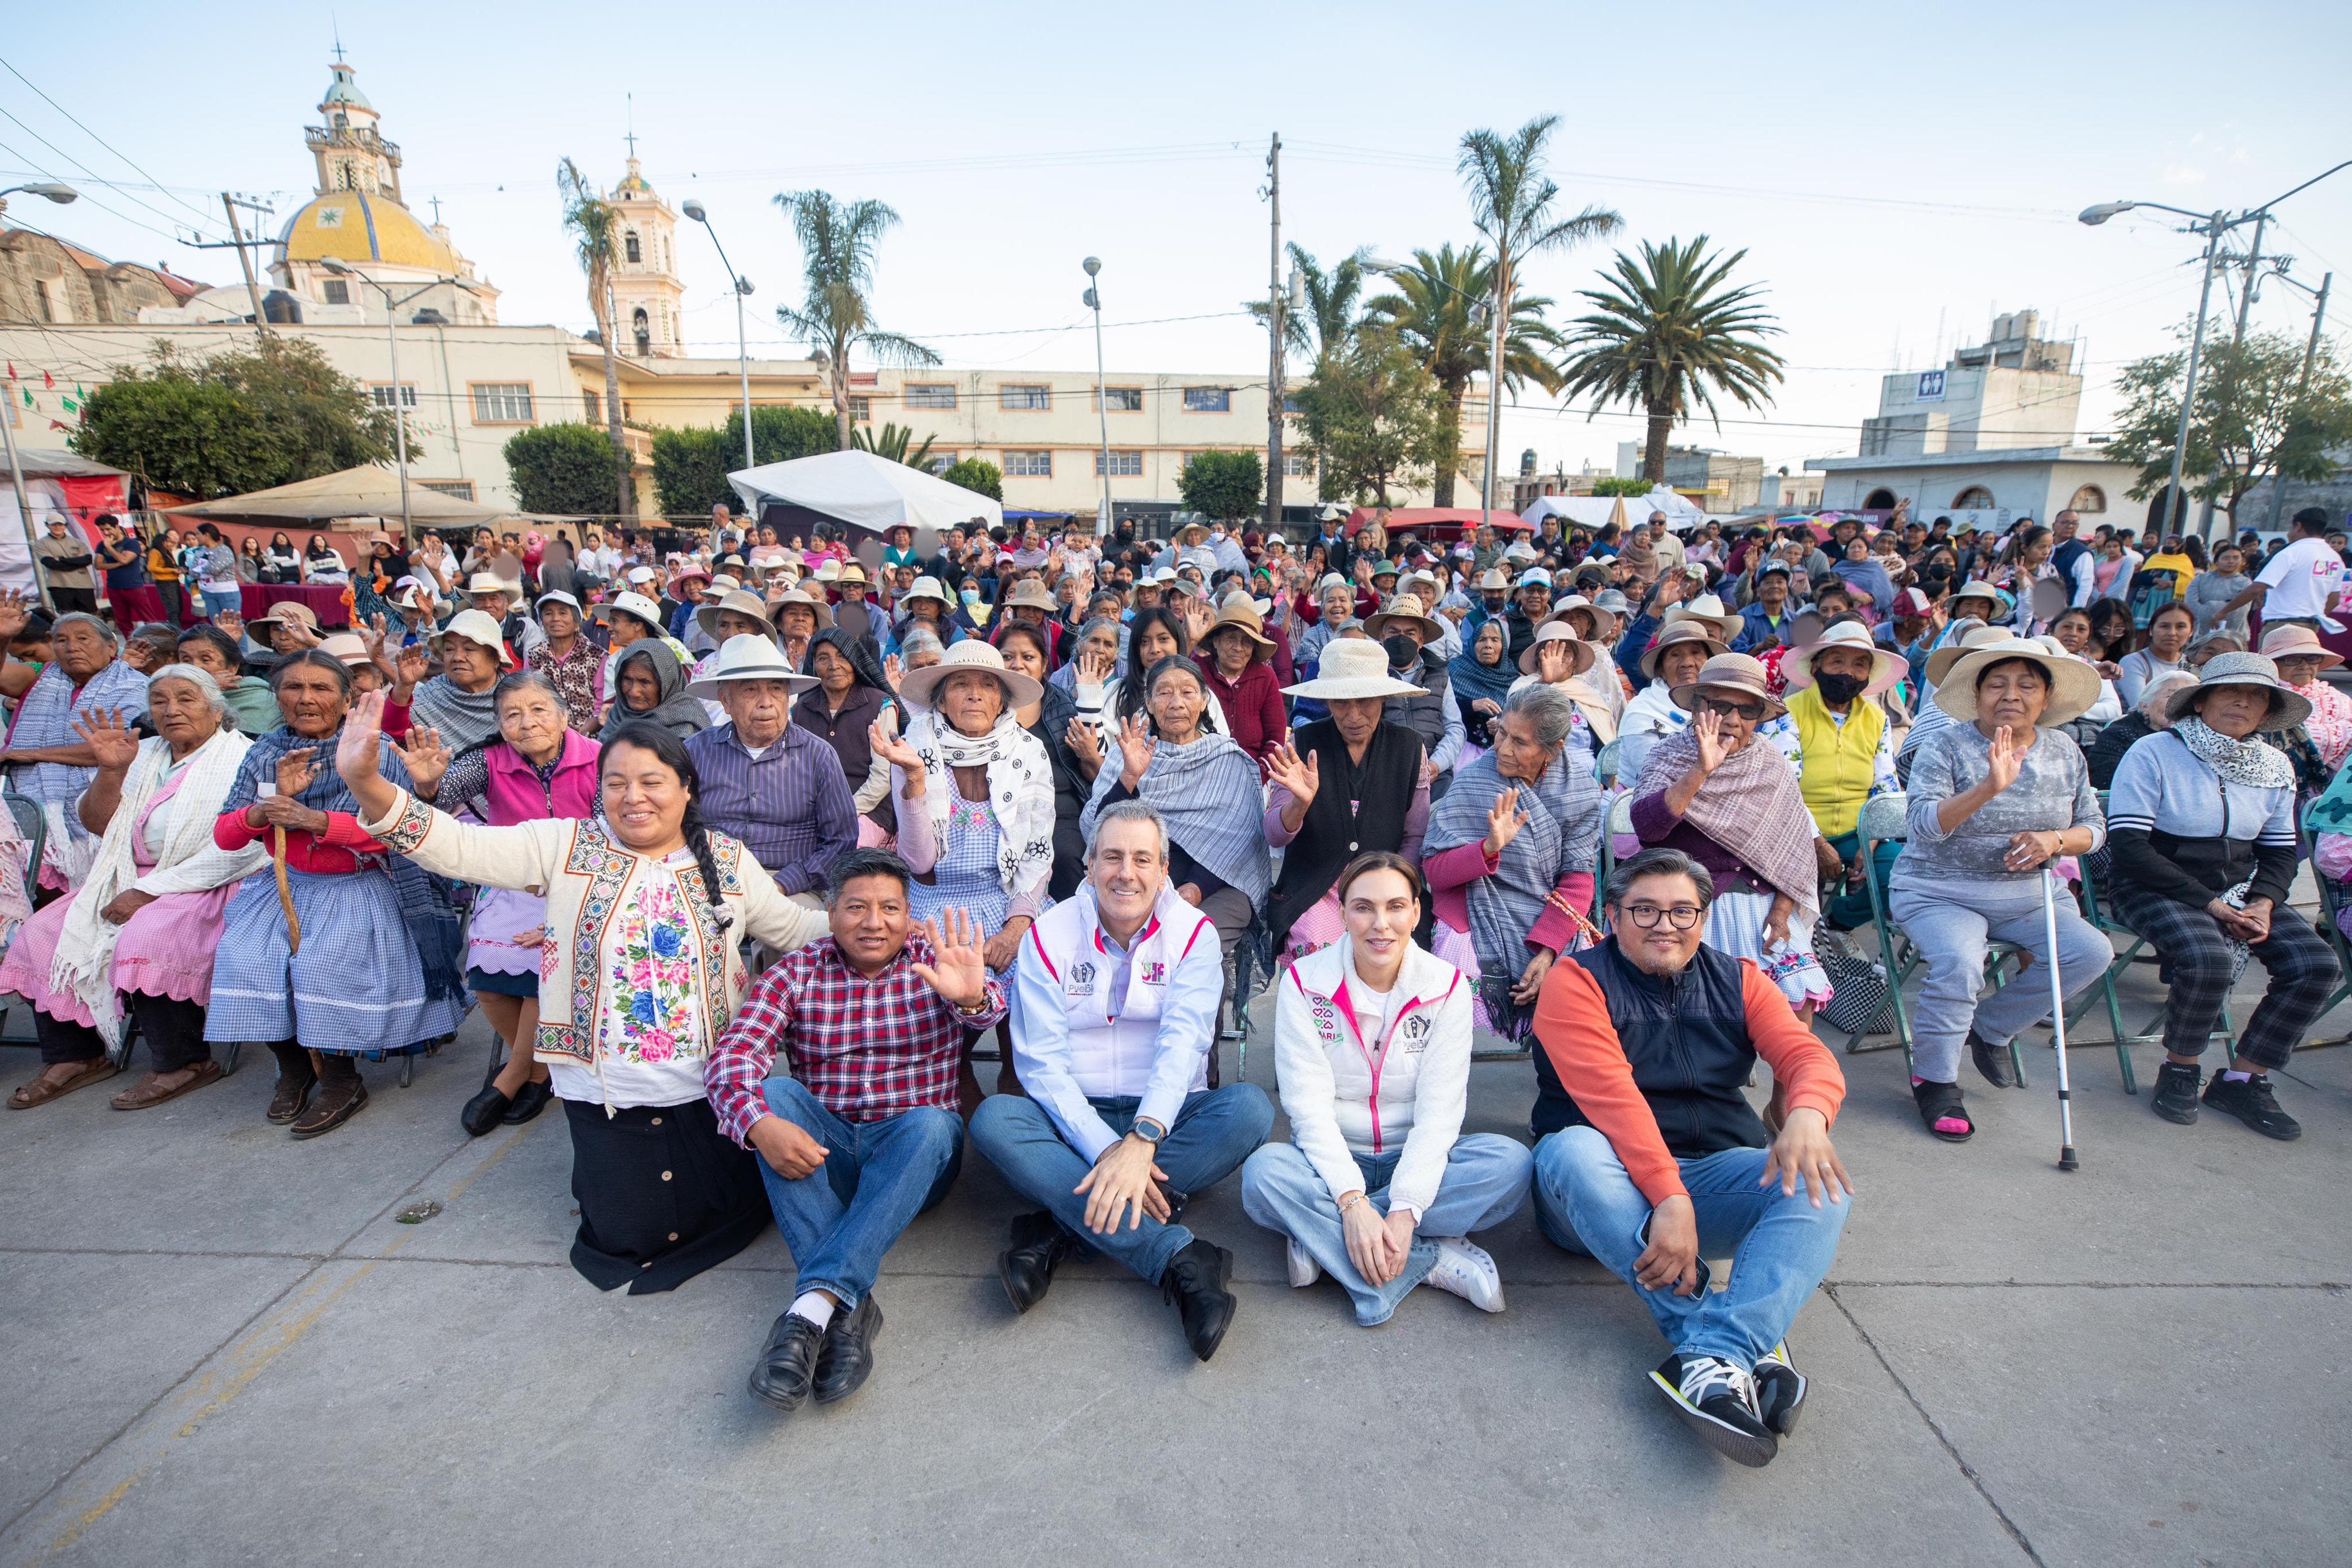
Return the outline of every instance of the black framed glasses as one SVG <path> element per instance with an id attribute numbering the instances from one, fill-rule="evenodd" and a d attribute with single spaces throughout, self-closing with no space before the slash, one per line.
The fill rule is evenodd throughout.
<path id="1" fill-rule="evenodd" d="M 1726 717 L 1735 717 L 1753 723 L 1760 720 L 1766 711 L 1761 705 L 1751 703 L 1736 703 L 1719 698 L 1702 698 L 1698 702 L 1698 710 Z"/>
<path id="2" fill-rule="evenodd" d="M 1704 910 L 1693 904 L 1679 904 L 1668 907 L 1646 903 L 1638 903 L 1623 907 L 1623 914 L 1636 926 L 1643 929 L 1655 929 L 1663 917 L 1675 930 L 1686 932 L 1696 927 L 1704 916 Z"/>

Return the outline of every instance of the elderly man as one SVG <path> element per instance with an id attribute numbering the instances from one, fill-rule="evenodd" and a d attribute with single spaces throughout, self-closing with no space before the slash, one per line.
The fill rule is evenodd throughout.
<path id="1" fill-rule="evenodd" d="M 1214 925 L 1169 886 L 1167 831 L 1160 815 L 1139 801 L 1122 801 L 1102 811 L 1079 893 L 1040 916 L 1019 951 L 1012 1004 L 1011 1051 L 1026 1097 L 1001 1093 L 984 1101 L 971 1120 L 971 1139 L 1016 1190 L 1048 1211 L 1018 1217 L 998 1270 L 1015 1311 L 1025 1312 L 1045 1297 L 1060 1260 L 1089 1246 L 1108 1254 L 1177 1303 L 1187 1344 L 1202 1362 L 1213 1355 L 1234 1314 L 1231 1253 L 1175 1223 L 1190 1195 L 1223 1179 L 1266 1139 L 1274 1112 L 1265 1093 L 1248 1082 L 1206 1088 L 1223 979 Z"/>
<path id="2" fill-rule="evenodd" d="M 1517 580 L 1514 603 L 1504 618 L 1508 639 L 1506 659 L 1515 664 L 1534 643 L 1536 630 L 1549 615 L 1553 587 L 1551 572 L 1538 567 L 1527 569 Z"/>
<path id="3" fill-rule="evenodd" d="M 864 639 L 870 639 L 876 646 L 877 659 L 887 657 L 898 651 L 888 615 L 868 599 L 869 582 L 864 568 L 854 560 L 844 565 L 835 584 L 840 599 L 835 610 L 835 622 Z"/>
<path id="4" fill-rule="evenodd" d="M 752 1394 L 788 1412 L 813 1393 L 820 1405 L 845 1399 L 866 1380 L 882 1314 L 872 1291 L 885 1254 L 915 1218 L 943 1200 L 961 1167 L 964 1130 L 958 1108 L 958 1072 L 965 1030 L 990 1029 L 1005 1014 L 1004 990 L 983 966 L 977 928 L 954 910 L 943 928 L 910 920 L 908 866 L 895 855 L 874 849 L 851 851 L 833 864 L 828 937 L 790 952 L 764 973 L 708 1059 L 704 1081 L 721 1131 L 761 1156 L 771 1205 L 799 1272 L 794 1301 L 774 1324 L 749 1380 Z M 780 1052 L 789 1075 L 769 1076 Z"/>
<path id="5" fill-rule="evenodd" d="M 692 736 L 685 744 L 699 780 L 697 800 L 705 822 L 741 841 L 782 890 L 813 909 L 824 907 L 817 894 L 837 856 L 856 845 L 856 810 L 837 755 L 825 741 L 789 726 L 790 706 L 798 691 L 817 685 L 816 678 L 793 673 L 772 641 L 753 634 L 730 638 L 708 673 L 688 684 L 690 695 L 720 703 L 729 722 Z"/>
<path id="6" fill-rule="evenodd" d="M 1807 1389 L 1783 1343 L 1788 1328 L 1827 1271 L 1850 1208 L 1851 1184 L 1829 1137 L 1845 1087 L 1836 1061 L 1753 964 L 1704 946 L 1705 914 L 1715 891 L 1707 870 L 1681 852 L 1655 848 L 1621 863 L 1603 894 L 1613 933 L 1598 946 L 1564 956 L 1548 977 L 1536 1009 L 1535 1203 L 1539 1228 L 1559 1247 L 1592 1257 L 1633 1288 L 1674 1349 L 1650 1377 L 1701 1439 L 1742 1465 L 1764 1466 L 1793 1427 Z M 1786 1093 L 1785 1123 L 1775 1137 L 1742 1092 L 1759 1053 Z M 1707 1258 L 1738 1256 L 1729 1282 L 1710 1293 Z"/>
<path id="7" fill-rule="evenodd" d="M 1758 654 L 1787 642 L 1789 622 L 1794 607 L 1790 604 L 1790 570 L 1786 561 L 1767 559 L 1756 569 L 1753 585 L 1754 599 L 1742 610 L 1743 629 L 1729 645 L 1732 652 Z"/>
<path id="8" fill-rule="evenodd" d="M 502 638 L 518 661 L 527 661 L 533 650 L 544 644 L 546 633 L 523 609 L 525 591 L 520 580 L 502 580 L 490 573 L 478 572 L 468 580 L 467 595 L 471 608 L 485 613 L 499 624 Z"/>

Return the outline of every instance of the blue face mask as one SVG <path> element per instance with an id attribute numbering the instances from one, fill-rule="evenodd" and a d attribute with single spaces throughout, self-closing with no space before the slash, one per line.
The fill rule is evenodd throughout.
<path id="1" fill-rule="evenodd" d="M 961 591 L 961 596 L 963 602 L 967 604 L 976 603 L 980 598 L 980 593 L 976 588 L 966 586 Z"/>

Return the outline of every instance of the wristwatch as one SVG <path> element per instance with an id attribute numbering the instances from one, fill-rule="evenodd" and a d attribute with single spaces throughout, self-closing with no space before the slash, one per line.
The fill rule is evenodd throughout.
<path id="1" fill-rule="evenodd" d="M 1129 1128 L 1132 1134 L 1155 1145 L 1165 1139 L 1167 1129 L 1155 1119 L 1146 1116 L 1138 1116 Z"/>

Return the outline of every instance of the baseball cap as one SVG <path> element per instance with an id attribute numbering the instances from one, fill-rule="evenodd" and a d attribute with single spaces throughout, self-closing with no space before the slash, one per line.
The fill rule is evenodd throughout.
<path id="1" fill-rule="evenodd" d="M 1517 580 L 1517 586 L 1522 588 L 1533 585 L 1549 588 L 1554 584 L 1551 573 L 1546 570 L 1538 567 L 1529 569 L 1523 572 Z"/>

